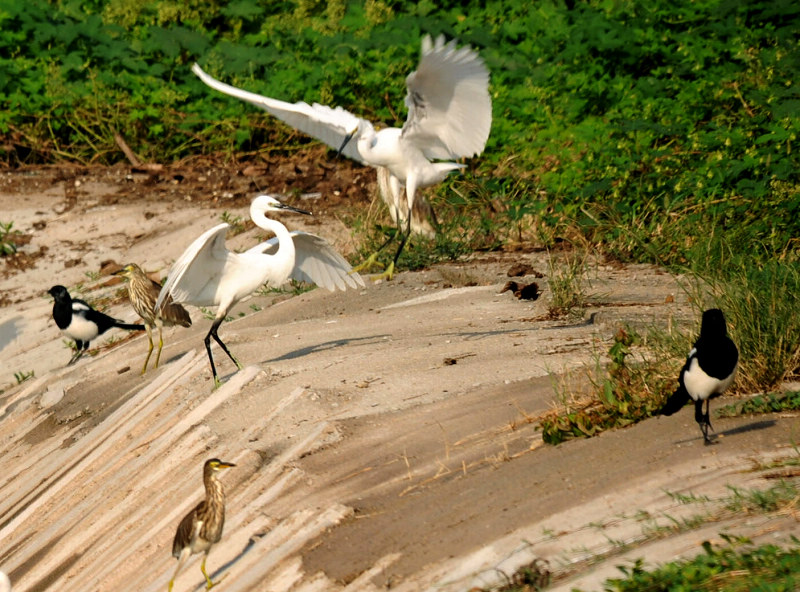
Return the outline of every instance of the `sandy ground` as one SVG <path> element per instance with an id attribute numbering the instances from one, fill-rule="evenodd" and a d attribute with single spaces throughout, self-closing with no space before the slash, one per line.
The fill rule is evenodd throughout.
<path id="1" fill-rule="evenodd" d="M 323 235 L 348 255 L 353 241 L 341 213 L 349 207 L 368 207 L 370 171 L 347 165 L 345 173 L 329 164 L 289 169 L 270 162 L 249 169 L 207 170 L 198 165 L 153 176 L 124 169 L 44 169 L 3 173 L 0 189 L 0 222 L 9 220 L 30 239 L 19 256 L 1 262 L 0 355 L 0 569 L 10 574 L 16 591 L 163 591 L 175 567 L 170 544 L 180 517 L 202 498 L 202 461 L 215 456 L 238 464 L 222 476 L 229 497 L 225 536 L 212 550 L 207 564 L 223 591 L 426 590 L 460 591 L 495 584 L 534 559 L 545 560 L 553 578 L 552 589 L 601 589 L 603 579 L 619 574 L 614 566 L 642 557 L 650 564 L 700 552 L 702 541 L 721 542 L 720 533 L 742 533 L 757 541 L 784 542 L 797 528 L 797 514 L 739 515 L 694 529 L 648 536 L 658 526 L 714 507 L 681 505 L 668 491 L 720 498 L 732 487 L 768 487 L 765 471 L 752 470 L 755 462 L 792 454 L 800 426 L 795 415 L 715 420 L 719 445 L 704 447 L 690 411 L 556 447 L 543 445 L 534 419 L 556 403 L 556 392 L 582 388 L 582 375 L 607 351 L 616 327 L 625 322 L 642 326 L 692 322 L 691 309 L 675 278 L 649 266 L 594 265 L 588 279 L 593 302 L 581 319 L 550 319 L 546 278 L 537 278 L 544 295 L 534 302 L 500 292 L 514 263 L 545 273 L 548 255 L 540 252 L 486 253 L 345 292 L 259 294 L 239 304 L 219 333 L 246 367 L 240 372 L 215 348 L 224 385 L 215 391 L 202 341 L 211 321 L 193 307 L 191 329 L 167 329 L 161 367 L 139 374 L 148 343 L 144 333 L 110 332 L 93 343 L 93 355 L 65 369 L 70 354 L 51 317 L 50 285 L 59 283 L 107 307 L 105 312 L 132 322 L 136 318 L 107 269 L 133 260 L 160 277 L 195 236 L 218 222 L 223 211 L 246 218 L 250 198 L 267 187 L 304 194 L 297 202 L 316 211 L 316 217 L 282 216 L 285 225 Z M 204 589 L 196 555 L 175 582 L 175 591 Z M 261 235 L 255 228 L 228 241 L 234 247 L 250 247 Z M 20 385 L 14 375 L 35 374 Z"/>

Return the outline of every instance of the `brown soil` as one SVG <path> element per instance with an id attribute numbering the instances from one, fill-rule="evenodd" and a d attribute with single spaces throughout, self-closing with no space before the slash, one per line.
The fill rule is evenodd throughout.
<path id="1" fill-rule="evenodd" d="M 166 329 L 161 368 L 139 375 L 147 344 L 144 334 L 109 333 L 93 343 L 92 355 L 65 369 L 69 354 L 50 316 L 49 287 L 58 282 L 105 306 L 110 315 L 136 320 L 109 268 L 133 260 L 161 277 L 189 242 L 226 212 L 246 219 L 249 200 L 259 192 L 278 192 L 314 211 L 316 217 L 286 216 L 283 223 L 325 236 L 349 256 L 355 249 L 348 221 L 373 200 L 374 172 L 316 151 L 294 158 L 232 163 L 196 159 L 151 173 L 121 165 L 109 168 L 47 167 L 2 172 L 0 211 L 24 236 L 18 256 L 0 259 L 0 390 L 0 449 L 5 466 L 0 478 L 0 568 L 11 575 L 15 590 L 162 590 L 172 574 L 171 540 L 180 517 L 202 497 L 200 468 L 213 455 L 238 464 L 222 477 L 229 495 L 225 537 L 211 552 L 207 567 L 224 580 L 219 590 L 463 590 L 495 583 L 537 558 L 546 560 L 556 589 L 599 589 L 603 578 L 616 575 L 614 566 L 642 556 L 650 563 L 701 552 L 702 541 L 722 542 L 718 533 L 741 533 L 757 541 L 785 542 L 797 526 L 796 509 L 771 515 L 719 516 L 702 527 L 647 538 L 646 534 L 685 515 L 717 512 L 720 504 L 681 505 L 666 492 L 723 497 L 730 486 L 767 488 L 766 472 L 752 469 L 761 461 L 794 454 L 798 418 L 792 414 L 715 420 L 718 445 L 704 447 L 690 411 L 556 447 L 542 445 L 535 419 L 557 403 L 556 390 L 570 394 L 586 391 L 586 370 L 603 357 L 619 324 L 692 326 L 692 311 L 675 277 L 648 266 L 594 265 L 589 276 L 590 305 L 579 319 L 548 315 L 547 254 L 522 250 L 475 255 L 348 292 L 258 295 L 240 304 L 219 332 L 246 367 L 240 372 L 215 348 L 224 386 L 214 391 L 202 341 L 210 323 L 201 311 L 192 308 L 193 327 Z M 176 580 L 175 592 L 203 588 L 197 555 Z M 510 273 L 520 285 L 538 282 L 540 298 L 520 300 L 504 288 Z M 261 232 L 252 228 L 228 241 L 235 249 L 253 245 Z"/>

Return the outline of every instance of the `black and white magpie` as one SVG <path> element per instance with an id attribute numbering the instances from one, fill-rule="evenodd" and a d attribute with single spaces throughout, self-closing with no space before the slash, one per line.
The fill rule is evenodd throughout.
<path id="1" fill-rule="evenodd" d="M 726 322 L 722 311 L 716 308 L 703 311 L 700 334 L 688 356 L 679 376 L 679 387 L 669 398 L 660 411 L 661 415 L 671 415 L 677 412 L 691 399 L 695 402 L 695 419 L 699 425 L 706 445 L 711 443 L 708 434 L 708 428 L 713 429 L 710 423 L 709 412 L 709 400 L 722 394 L 733 382 L 738 364 L 739 353 L 737 347 L 727 334 Z M 702 411 L 703 401 L 706 401 L 706 412 Z"/>
<path id="2" fill-rule="evenodd" d="M 87 303 L 80 299 L 72 299 L 66 287 L 57 285 L 50 288 L 48 292 L 54 299 L 53 318 L 63 334 L 75 341 L 77 350 L 70 360 L 67 365 L 73 365 L 89 347 L 90 341 L 113 327 L 129 330 L 145 330 L 144 325 L 124 323 L 94 309 Z"/>

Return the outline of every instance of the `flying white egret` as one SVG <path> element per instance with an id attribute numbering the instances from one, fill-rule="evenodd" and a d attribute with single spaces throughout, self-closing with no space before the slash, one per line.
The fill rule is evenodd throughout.
<path id="1" fill-rule="evenodd" d="M 217 334 L 218 329 L 230 309 L 239 301 L 266 283 L 276 288 L 291 278 L 316 284 L 331 291 L 364 286 L 363 280 L 343 257 L 324 239 L 315 235 L 299 231 L 289 232 L 283 224 L 265 217 L 267 212 L 291 211 L 309 215 L 309 212 L 283 204 L 270 195 L 260 195 L 251 202 L 250 215 L 256 225 L 272 233 L 276 236 L 242 253 L 231 252 L 224 245 L 229 224 L 223 223 L 208 230 L 195 240 L 174 263 L 156 301 L 155 310 L 160 310 L 171 296 L 172 301 L 200 306 L 218 306 L 215 318 L 204 340 L 215 383 L 219 384 L 209 342 L 212 337 L 240 370 L 240 365 Z"/>
<path id="2" fill-rule="evenodd" d="M 431 235 L 422 224 L 412 223 L 412 218 L 420 218 L 416 197 L 417 189 L 440 183 L 449 172 L 466 166 L 459 163 L 433 161 L 476 156 L 484 150 L 491 126 L 491 99 L 488 91 L 489 73 L 482 59 L 468 46 L 457 49 L 455 40 L 446 43 L 443 35 L 434 41 L 426 35 L 422 41 L 422 54 L 417 70 L 406 77 L 408 115 L 403 128 L 387 128 L 376 131 L 371 122 L 356 116 L 341 108 L 301 102 L 289 103 L 242 90 L 218 81 L 207 74 L 196 64 L 191 69 L 205 84 L 219 91 L 261 107 L 287 124 L 324 142 L 346 156 L 379 169 L 386 169 L 388 176 L 379 183 L 382 197 L 389 207 L 392 217 L 400 224 L 406 224 L 396 256 L 383 275 L 391 279 L 398 258 L 412 230 Z M 375 254 L 361 268 L 374 263 Z"/>

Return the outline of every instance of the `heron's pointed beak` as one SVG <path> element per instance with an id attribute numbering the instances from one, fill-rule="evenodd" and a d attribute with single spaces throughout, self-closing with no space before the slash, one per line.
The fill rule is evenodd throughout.
<path id="1" fill-rule="evenodd" d="M 290 211 L 306 215 L 312 215 L 312 212 L 308 211 L 298 208 L 285 204 L 280 204 L 279 208 L 281 209 Z"/>
<path id="2" fill-rule="evenodd" d="M 341 145 L 336 154 L 336 158 L 340 157 L 342 152 L 349 142 L 350 142 L 357 132 L 358 127 L 351 132 L 346 135 Z"/>

